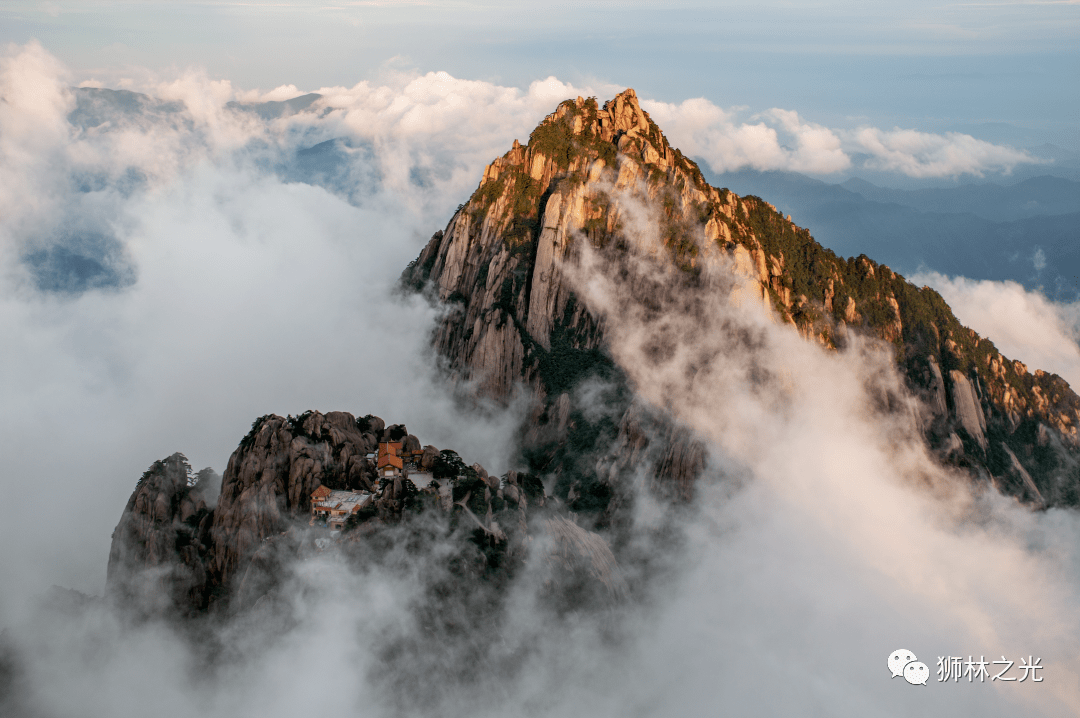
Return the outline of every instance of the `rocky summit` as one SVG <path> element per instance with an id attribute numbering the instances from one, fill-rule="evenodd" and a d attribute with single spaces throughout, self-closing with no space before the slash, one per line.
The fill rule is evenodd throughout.
<path id="1" fill-rule="evenodd" d="M 778 321 L 793 325 L 805 338 L 840 350 L 853 332 L 889 343 L 909 388 L 925 404 L 925 439 L 941 459 L 1037 507 L 1080 504 L 1079 434 L 1080 400 L 1063 379 L 1003 357 L 992 342 L 961 325 L 937 291 L 915 285 L 869 257 L 839 258 L 761 199 L 710 186 L 694 162 L 672 147 L 629 88 L 601 106 L 594 98 L 566 100 L 533 131 L 526 146 L 518 143 L 487 167 L 477 190 L 404 272 L 403 283 L 450 307 L 433 335 L 434 348 L 447 359 L 454 378 L 471 381 L 486 397 L 506 402 L 523 386 L 533 407 L 523 432 L 523 455 L 533 470 L 558 474 L 556 495 L 585 497 L 603 505 L 618 491 L 602 458 L 649 442 L 641 424 L 643 412 L 623 395 L 622 414 L 598 422 L 574 403 L 575 387 L 592 376 L 618 384 L 621 372 L 606 350 L 605 329 L 570 287 L 563 268 L 574 263 L 581 241 L 607 252 L 613 261 L 637 240 L 624 226 L 640 203 L 656 206 L 660 233 L 671 263 L 691 276 L 722 258 L 752 280 L 759 298 Z M 688 498 L 704 452 L 690 435 L 669 426 L 650 450 L 657 484 Z"/>
<path id="2" fill-rule="evenodd" d="M 558 593 L 563 585 L 586 584 L 609 601 L 626 593 L 619 569 L 605 539 L 555 513 L 545 512 L 546 495 L 539 477 L 514 471 L 493 477 L 479 464 L 467 466 L 456 452 L 422 444 L 403 424 L 388 425 L 373 415 L 356 418 L 346 412 L 308 412 L 296 417 L 265 416 L 257 419 L 230 459 L 223 478 L 206 469 L 194 475 L 182 453 L 154 463 L 139 480 L 114 532 L 107 574 L 107 596 L 118 605 L 145 617 L 227 615 L 271 603 L 299 560 L 316 556 L 331 545 L 358 562 L 373 561 L 372 547 L 392 536 L 409 538 L 417 561 L 436 545 L 457 547 L 455 555 L 466 567 L 456 578 L 470 581 L 493 572 L 504 578 L 525 560 L 531 536 L 541 531 L 557 538 L 547 553 L 550 592 Z"/>

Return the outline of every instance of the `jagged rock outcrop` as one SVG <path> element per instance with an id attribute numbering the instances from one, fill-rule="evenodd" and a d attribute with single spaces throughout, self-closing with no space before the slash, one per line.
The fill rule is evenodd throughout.
<path id="1" fill-rule="evenodd" d="M 154 463 L 139 482 L 113 535 L 108 568 L 107 593 L 121 603 L 141 607 L 149 613 L 200 611 L 242 589 L 240 606 L 257 601 L 273 560 L 267 540 L 273 538 L 276 548 L 296 521 L 308 518 L 311 494 L 321 483 L 333 489 L 373 489 L 376 481 L 374 463 L 365 456 L 378 447 L 374 432 L 383 433 L 383 420 L 371 416 L 357 420 L 345 412 L 307 412 L 298 417 L 264 416 L 257 420 L 230 459 L 224 478 L 205 470 L 194 477 L 182 453 Z"/>
<path id="2" fill-rule="evenodd" d="M 206 469 L 194 476 L 181 453 L 155 463 L 137 484 L 114 534 L 108 569 L 109 596 L 120 604 L 140 609 L 146 615 L 186 615 L 212 610 L 235 613 L 273 604 L 300 559 L 329 545 L 326 529 L 313 525 L 310 496 L 318 488 L 370 491 L 372 500 L 348 522 L 338 544 L 344 552 L 369 557 L 363 541 L 429 509 L 436 512 L 467 553 L 480 551 L 466 562 L 480 575 L 494 570 L 506 573 L 523 564 L 530 546 L 529 512 L 546 506 L 544 484 L 535 476 L 511 471 L 502 478 L 489 474 L 479 463 L 467 466 L 455 452 L 424 446 L 420 460 L 424 486 L 417 486 L 408 475 L 377 476 L 375 461 L 367 457 L 377 450 L 379 439 L 404 439 L 405 449 L 420 452 L 420 442 L 401 425 L 386 427 L 381 419 L 369 415 L 358 419 L 345 412 L 307 412 L 297 417 L 264 416 L 257 420 L 231 457 L 223 478 Z M 591 581 L 589 570 L 578 567 L 557 580 Z M 576 536 L 593 547 L 606 543 L 581 528 Z M 432 537 L 433 547 L 448 539 L 445 535 Z"/>
<path id="3" fill-rule="evenodd" d="M 113 533 L 107 570 L 106 592 L 110 600 L 147 615 L 160 615 L 179 609 L 183 611 L 200 604 L 209 582 L 204 563 L 210 544 L 210 528 L 213 516 L 203 492 L 215 493 L 217 476 L 207 469 L 194 476 L 184 454 L 177 453 L 153 464 L 138 482 Z"/>
<path id="4" fill-rule="evenodd" d="M 641 241 L 628 229 L 644 204 L 654 208 L 655 231 L 673 263 L 691 276 L 723 260 L 752 281 L 745 301 L 763 302 L 779 321 L 792 324 L 808 339 L 842 349 L 851 331 L 869 334 L 891 343 L 910 388 L 927 404 L 926 437 L 943 459 L 1000 477 L 1023 467 L 1048 505 L 1079 503 L 1080 400 L 1062 379 L 1003 358 L 991 342 L 962 326 L 936 291 L 916 287 L 888 268 L 864 256 L 845 260 L 815 242 L 807 229 L 796 226 L 763 200 L 708 186 L 696 164 L 670 145 L 629 89 L 599 107 L 594 98 L 566 100 L 533 131 L 526 146 L 518 143 L 486 168 L 478 189 L 403 273 L 403 283 L 451 307 L 433 335 L 434 348 L 447 359 L 455 378 L 470 380 L 483 396 L 506 403 L 522 388 L 534 403 L 524 431 L 526 458 L 533 469 L 558 475 L 557 496 L 581 495 L 581 486 L 604 495 L 597 463 L 627 431 L 628 394 L 609 402 L 609 419 L 595 420 L 576 399 L 581 383 L 594 376 L 618 386 L 621 374 L 605 351 L 604 328 L 573 292 L 562 268 L 574 262 L 582 242 L 608 252 Z M 686 488 L 702 463 L 693 444 L 674 434 L 657 471 L 663 479 Z"/>
<path id="5" fill-rule="evenodd" d="M 265 416 L 257 420 L 230 459 L 224 474 L 220 499 L 214 513 L 208 569 L 213 586 L 227 586 L 247 563 L 266 537 L 283 533 L 297 517 L 307 516 L 311 509 L 310 495 L 321 483 L 333 489 L 374 489 L 376 466 L 365 456 L 377 449 L 377 443 L 363 429 L 373 430 L 383 422 L 375 417 L 364 426 L 346 412 L 307 412 L 298 417 Z"/>

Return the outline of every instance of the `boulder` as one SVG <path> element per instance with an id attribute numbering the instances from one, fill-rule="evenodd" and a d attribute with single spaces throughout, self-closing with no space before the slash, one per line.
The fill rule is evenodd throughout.
<path id="1" fill-rule="evenodd" d="M 386 426 L 384 420 L 374 415 L 367 415 L 357 421 L 358 427 L 364 434 L 371 434 L 376 437 L 380 437 Z"/>
<path id="2" fill-rule="evenodd" d="M 440 456 L 439 451 L 434 445 L 427 445 L 423 447 L 423 454 L 421 460 L 421 470 L 426 472 L 431 471 L 435 461 Z"/>
<path id="3" fill-rule="evenodd" d="M 383 432 L 380 440 L 383 442 L 393 442 L 400 441 L 405 438 L 408 434 L 406 426 L 402 424 L 395 424 L 387 427 Z"/>

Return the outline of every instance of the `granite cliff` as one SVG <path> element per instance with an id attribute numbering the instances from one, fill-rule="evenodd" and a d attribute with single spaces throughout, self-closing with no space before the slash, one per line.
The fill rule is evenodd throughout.
<path id="1" fill-rule="evenodd" d="M 415 561 L 431 560 L 431 553 L 465 566 L 454 579 L 469 582 L 487 574 L 503 581 L 524 563 L 532 536 L 551 534 L 557 539 L 547 554 L 549 592 L 557 596 L 565 585 L 586 585 L 615 600 L 625 592 L 618 567 L 605 539 L 546 509 L 545 490 L 538 477 L 511 470 L 501 477 L 489 475 L 479 463 L 468 467 L 455 452 L 424 445 L 402 425 L 389 425 L 373 415 L 356 418 L 346 412 L 308 412 L 296 417 L 265 416 L 256 420 L 231 457 L 223 478 L 205 470 L 193 475 L 182 453 L 154 463 L 137 483 L 113 535 L 107 574 L 107 595 L 111 601 L 145 616 L 228 615 L 272 603 L 300 559 L 315 555 L 333 543 L 351 562 L 371 562 L 399 533 L 415 543 Z M 315 524 L 312 514 L 312 493 L 321 486 L 332 490 L 365 492 L 372 500 L 337 533 Z M 378 473 L 374 456 L 380 442 L 399 442 L 416 463 L 412 474 L 388 477 Z"/>
<path id="2" fill-rule="evenodd" d="M 220 478 L 208 468 L 194 475 L 185 457 L 177 453 L 153 464 L 138 481 L 113 535 L 107 571 L 108 592 L 119 602 L 152 613 L 175 609 L 183 611 L 200 604 L 207 580 L 204 562 L 213 512 L 208 503 L 216 498 Z"/>
<path id="3" fill-rule="evenodd" d="M 925 404 L 924 434 L 937 455 L 1035 506 L 1080 504 L 1079 436 L 1080 400 L 1063 379 L 1003 357 L 993 343 L 960 324 L 940 295 L 927 287 L 918 288 L 887 267 L 865 256 L 844 259 L 825 248 L 762 199 L 710 186 L 695 163 L 671 146 L 630 89 L 599 106 L 595 98 L 566 100 L 533 131 L 526 146 L 518 143 L 486 168 L 480 186 L 402 275 L 404 285 L 452 308 L 434 331 L 433 346 L 446 359 L 453 379 L 470 381 L 482 395 L 504 403 L 523 388 L 533 409 L 522 431 L 524 459 L 533 471 L 557 475 L 556 495 L 585 510 L 603 511 L 619 490 L 610 466 L 629 450 L 648 460 L 659 487 L 688 498 L 705 453 L 690 435 L 635 403 L 606 347 L 603 325 L 575 294 L 563 273 L 585 242 L 614 260 L 636 239 L 626 229 L 638 205 L 656 208 L 660 234 L 671 262 L 691 277 L 722 261 L 752 281 L 754 300 L 765 304 L 778 322 L 791 324 L 807 339 L 841 350 L 854 332 L 890 343 L 908 386 Z M 579 386 L 595 378 L 609 386 L 608 414 L 596 419 L 577 399 Z M 655 425 L 646 433 L 643 420 Z"/>

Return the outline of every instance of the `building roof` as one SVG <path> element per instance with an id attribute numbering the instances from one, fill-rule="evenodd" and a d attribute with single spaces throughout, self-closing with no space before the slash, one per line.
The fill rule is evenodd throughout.
<path id="1" fill-rule="evenodd" d="M 387 465 L 395 467 L 399 469 L 403 468 L 403 460 L 398 456 L 390 454 L 384 454 L 379 456 L 378 464 L 378 468 L 382 468 Z"/>
<path id="2" fill-rule="evenodd" d="M 381 442 L 379 445 L 379 452 L 380 457 L 387 454 L 396 456 L 401 454 L 402 442 L 398 441 L 399 442 Z"/>
<path id="3" fill-rule="evenodd" d="M 328 496 L 314 505 L 312 510 L 319 511 L 343 511 L 347 514 L 353 513 L 367 504 L 372 498 L 371 493 L 356 491 L 331 491 Z"/>
<path id="4" fill-rule="evenodd" d="M 313 501 L 320 501 L 331 495 L 332 491 L 330 488 L 324 485 L 321 485 L 312 492 L 311 497 Z"/>

